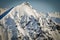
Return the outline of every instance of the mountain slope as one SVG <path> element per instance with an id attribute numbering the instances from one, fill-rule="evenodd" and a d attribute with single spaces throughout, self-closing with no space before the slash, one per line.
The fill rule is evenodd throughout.
<path id="1" fill-rule="evenodd" d="M 59 36 L 58 39 L 57 39 L 57 35 L 56 34 L 58 34 L 60 36 L 56 28 L 56 25 L 55 22 L 54 22 L 51 20 L 51 17 L 46 14 L 42 14 L 41 13 L 39 14 L 36 10 L 33 9 L 32 6 L 27 2 L 21 4 L 22 4 L 15 7 L 4 17 L 4 21 L 3 20 L 4 24 L 3 25 L 5 25 L 5 27 L 9 30 L 11 30 L 12 31 L 12 37 L 11 38 L 12 38 L 12 40 L 14 39 L 15 40 L 16 38 L 20 38 L 22 40 L 26 39 L 26 40 L 45 40 L 46 39 L 46 40 L 59 40 Z M 57 33 L 55 34 L 55 33 Z M 20 37 L 21 37 L 21 38 Z"/>

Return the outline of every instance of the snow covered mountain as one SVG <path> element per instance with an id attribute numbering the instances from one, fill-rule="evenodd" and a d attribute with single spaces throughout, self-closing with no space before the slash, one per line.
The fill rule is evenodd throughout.
<path id="1" fill-rule="evenodd" d="M 42 13 L 39 13 L 35 9 L 32 8 L 32 6 L 27 2 L 22 3 L 21 5 L 19 5 L 11 9 L 10 12 L 4 16 L 2 20 L 0 20 L 0 22 L 3 22 L 3 24 L 6 29 L 10 31 L 12 31 L 12 36 L 11 36 L 11 40 L 59 40 L 60 34 L 58 32 L 56 28 L 56 23 L 53 20 L 51 20 L 51 17 L 48 14 L 42 14 Z M 59 36 L 59 37 L 57 38 L 57 35 Z M 55 34 L 55 33 L 57 33 Z M 56 35 L 56 34 L 58 34 Z M 8 11 L 7 11 L 8 12 Z M 8 35 L 9 36 L 9 35 Z M 18 39 L 17 39 L 18 38 Z"/>

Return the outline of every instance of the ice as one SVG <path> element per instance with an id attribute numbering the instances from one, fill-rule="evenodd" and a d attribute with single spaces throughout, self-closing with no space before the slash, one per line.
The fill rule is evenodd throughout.
<path id="1" fill-rule="evenodd" d="M 56 27 L 58 26 L 56 24 L 48 14 L 44 14 L 40 13 L 40 14 L 35 10 L 33 10 L 30 4 L 26 2 L 27 3 L 22 3 L 22 4 L 15 7 L 4 17 L 4 22 L 6 23 L 2 24 L 7 26 L 4 26 L 8 28 L 6 29 L 10 29 L 12 32 L 12 38 L 11 36 L 12 40 L 17 40 L 18 37 L 19 40 L 22 39 L 20 40 L 58 40 L 59 38 L 58 39 L 55 37 L 57 37 L 55 33 L 59 34 Z M 19 39 L 19 38 L 20 38 L 20 39 Z"/>

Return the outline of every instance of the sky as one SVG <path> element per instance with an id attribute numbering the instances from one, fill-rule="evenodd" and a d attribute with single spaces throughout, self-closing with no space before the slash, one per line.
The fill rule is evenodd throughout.
<path id="1" fill-rule="evenodd" d="M 31 6 L 35 9 L 40 12 L 60 12 L 60 1 L 58 0 L 0 0 L 0 8 L 11 8 L 21 4 L 24 2 L 29 2 Z"/>

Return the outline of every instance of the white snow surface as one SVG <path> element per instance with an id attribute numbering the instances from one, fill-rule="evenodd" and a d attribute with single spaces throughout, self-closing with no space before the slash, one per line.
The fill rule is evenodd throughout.
<path id="1" fill-rule="evenodd" d="M 40 40 L 44 40 L 44 38 L 45 38 L 49 40 L 48 36 L 53 38 L 54 40 L 57 40 L 53 35 L 53 34 L 52 34 L 53 32 L 51 30 L 54 30 L 52 29 L 53 26 L 55 28 L 54 31 L 56 31 L 56 28 L 55 28 L 56 24 L 51 20 L 51 17 L 46 14 L 39 13 L 36 10 L 32 8 L 32 6 L 28 2 L 27 3 L 22 3 L 21 5 L 19 5 L 13 8 L 4 18 L 5 21 L 4 21 L 4 25 L 6 25 L 6 27 L 7 27 L 12 30 L 13 37 L 16 37 L 15 35 L 17 35 L 17 37 L 20 37 L 21 36 L 21 34 L 25 37 L 25 36 L 28 36 L 29 37 L 29 40 L 33 40 L 35 38 L 36 40 L 39 40 L 40 39 Z M 41 37 L 39 37 L 40 35 L 43 35 L 43 37 L 41 38 Z M 38 38 L 36 35 L 39 34 Z M 49 34 L 51 35 L 49 36 Z M 28 40 L 27 38 L 26 40 Z M 20 33 L 22 33 L 20 34 Z M 51 22 L 50 21 L 51 21 Z"/>

